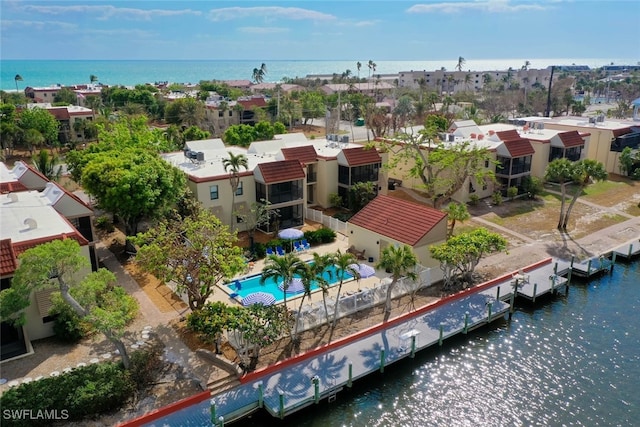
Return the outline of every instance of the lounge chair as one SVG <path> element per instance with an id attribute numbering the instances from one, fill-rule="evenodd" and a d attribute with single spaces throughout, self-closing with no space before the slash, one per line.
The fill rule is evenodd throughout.
<path id="1" fill-rule="evenodd" d="M 277 254 L 280 256 L 284 256 L 285 254 L 285 252 L 281 246 L 277 246 L 276 249 Z"/>
<path id="2" fill-rule="evenodd" d="M 272 248 L 267 246 L 266 251 L 267 256 L 275 255 L 275 254 Z"/>
<path id="3" fill-rule="evenodd" d="M 306 250 L 310 249 L 310 244 L 306 241 L 308 240 L 304 239 L 301 242 L 301 246 Z"/>
<path id="4" fill-rule="evenodd" d="M 296 241 L 294 243 L 294 248 L 296 252 L 304 252 L 305 250 L 301 244 L 300 242 Z"/>

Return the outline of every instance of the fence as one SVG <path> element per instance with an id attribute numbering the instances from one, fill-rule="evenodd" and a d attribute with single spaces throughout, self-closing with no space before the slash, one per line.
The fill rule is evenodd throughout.
<path id="1" fill-rule="evenodd" d="M 346 234 L 347 226 L 346 222 L 341 221 L 337 219 L 326 215 L 321 211 L 309 208 L 305 208 L 305 218 L 320 223 L 329 228 L 333 230 L 342 234 Z"/>
<path id="2" fill-rule="evenodd" d="M 391 284 L 392 279 L 388 277 L 383 279 L 372 288 L 363 288 L 356 292 L 339 296 L 337 308 L 338 318 L 342 318 L 359 311 L 384 303 L 386 300 L 386 295 L 388 288 Z M 336 307 L 334 298 L 326 298 L 326 309 L 323 301 L 317 302 L 313 304 L 308 304 L 303 306 L 298 317 L 298 330 L 301 332 L 321 325 L 327 323 L 327 317 L 332 320 Z M 415 281 L 405 277 L 400 278 L 392 290 L 392 299 L 411 294 L 416 292 L 421 289 L 432 285 L 430 270 L 421 266 L 416 269 L 417 278 Z"/>

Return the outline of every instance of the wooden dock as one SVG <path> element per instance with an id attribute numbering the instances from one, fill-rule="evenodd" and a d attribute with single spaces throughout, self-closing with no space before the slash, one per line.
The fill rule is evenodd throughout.
<path id="1" fill-rule="evenodd" d="M 612 257 L 617 257 L 615 258 L 626 260 L 628 261 L 640 255 L 640 238 L 637 242 L 633 243 L 629 243 L 616 248 L 612 250 Z"/>

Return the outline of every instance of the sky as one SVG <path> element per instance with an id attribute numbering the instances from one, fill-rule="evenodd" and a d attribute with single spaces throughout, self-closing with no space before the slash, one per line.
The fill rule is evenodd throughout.
<path id="1" fill-rule="evenodd" d="M 137 0 L 119 1 L 40 1 L 0 0 L 0 55 L 2 59 L 182 59 L 227 60 L 255 59 L 270 60 L 349 60 L 355 58 L 375 58 L 379 60 L 436 60 L 455 57 L 491 59 L 512 58 L 636 58 L 640 62 L 640 0 L 545 0 L 383 1 L 315 1 L 168 1 Z"/>

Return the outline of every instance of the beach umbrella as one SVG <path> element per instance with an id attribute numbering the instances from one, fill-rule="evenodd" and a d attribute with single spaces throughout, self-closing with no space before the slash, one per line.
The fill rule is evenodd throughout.
<path id="1" fill-rule="evenodd" d="M 288 294 L 294 294 L 304 292 L 304 285 L 301 279 L 299 278 L 293 278 L 286 290 L 287 295 Z M 284 291 L 284 282 L 283 282 L 278 285 L 278 286 L 280 290 Z"/>
<path id="2" fill-rule="evenodd" d="M 289 240 L 291 241 L 292 248 L 293 250 L 293 241 L 301 238 L 304 237 L 304 233 L 300 230 L 295 228 L 288 228 L 279 231 L 278 236 L 279 238 Z"/>
<path id="3" fill-rule="evenodd" d="M 266 292 L 255 292 L 249 294 L 242 299 L 241 302 L 243 306 L 247 306 L 255 304 L 262 304 L 266 306 L 273 305 L 276 301 L 275 297 L 271 294 Z"/>
<path id="4" fill-rule="evenodd" d="M 367 278 L 375 275 L 375 269 L 369 265 L 367 264 L 361 263 L 357 263 L 359 264 L 351 264 L 348 266 L 352 268 L 357 271 L 358 271 L 361 278 Z"/>

